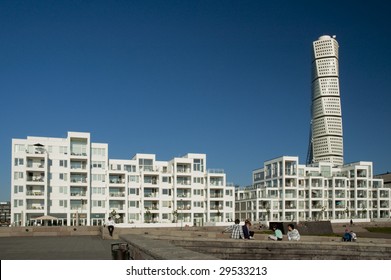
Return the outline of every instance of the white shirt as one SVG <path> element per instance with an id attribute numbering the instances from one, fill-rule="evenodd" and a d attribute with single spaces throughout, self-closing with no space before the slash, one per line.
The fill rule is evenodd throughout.
<path id="1" fill-rule="evenodd" d="M 112 220 L 108 220 L 106 223 L 107 226 L 114 226 L 115 224 L 114 220 L 110 219 Z"/>

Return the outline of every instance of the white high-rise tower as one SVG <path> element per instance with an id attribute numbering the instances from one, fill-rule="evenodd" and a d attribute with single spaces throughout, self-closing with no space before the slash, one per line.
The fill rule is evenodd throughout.
<path id="1" fill-rule="evenodd" d="M 317 40 L 313 42 L 312 80 L 312 111 L 310 143 L 307 160 L 308 164 L 319 162 L 329 162 L 338 165 L 343 165 L 343 138 L 339 80 L 338 51 L 339 46 L 334 36 L 323 35 Z"/>

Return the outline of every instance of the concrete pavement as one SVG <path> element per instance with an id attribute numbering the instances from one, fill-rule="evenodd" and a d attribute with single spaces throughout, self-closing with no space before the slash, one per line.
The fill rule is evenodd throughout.
<path id="1" fill-rule="evenodd" d="M 112 260 L 111 249 L 111 244 L 122 242 L 119 240 L 112 240 L 103 239 L 98 236 L 73 236 L 51 237 L 37 236 L 39 237 L 12 237 L 0 238 L 0 259 L 3 260 Z"/>

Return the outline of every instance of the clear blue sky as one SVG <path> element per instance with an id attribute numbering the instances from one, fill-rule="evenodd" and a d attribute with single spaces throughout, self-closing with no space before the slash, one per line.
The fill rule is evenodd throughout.
<path id="1" fill-rule="evenodd" d="M 206 153 L 208 168 L 221 168 L 226 171 L 229 182 L 242 185 L 251 184 L 251 170 L 261 167 L 264 161 L 283 155 L 297 155 L 304 164 L 307 151 L 310 119 L 311 55 L 312 42 L 323 34 L 336 35 L 340 46 L 340 76 L 344 134 L 345 162 L 364 160 L 374 161 L 375 173 L 391 172 L 390 125 L 391 33 L 389 17 L 391 9 L 390 1 L 180 1 L 2 1 L 0 7 L 0 201 L 9 200 L 11 176 L 11 139 L 31 136 L 66 137 L 67 131 L 91 132 L 93 142 L 109 143 L 109 158 L 127 159 L 136 153 L 155 153 L 159 160 L 167 160 L 189 152 Z"/>

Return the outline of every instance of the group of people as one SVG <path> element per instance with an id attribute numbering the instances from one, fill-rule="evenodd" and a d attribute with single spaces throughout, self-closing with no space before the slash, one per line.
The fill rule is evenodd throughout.
<path id="1" fill-rule="evenodd" d="M 231 238 L 234 239 L 254 239 L 254 231 L 251 231 L 250 228 L 252 224 L 251 223 L 249 220 L 245 220 L 245 221 L 244 225 L 240 225 L 240 220 L 238 219 L 236 219 L 234 225 L 229 226 L 222 231 L 222 233 L 229 232 L 231 233 Z"/>
<path id="2" fill-rule="evenodd" d="M 345 232 L 342 237 L 342 241 L 347 242 L 352 242 L 350 241 L 355 242 L 357 239 L 357 234 L 352 231 L 348 232 L 350 231 L 347 229 L 345 229 Z"/>
<path id="3" fill-rule="evenodd" d="M 240 225 L 240 220 L 236 219 L 234 225 L 229 226 L 222 231 L 222 233 L 229 232 L 231 233 L 231 238 L 234 239 L 254 239 L 254 231 L 251 231 L 250 228 L 252 224 L 249 220 L 245 220 L 244 225 Z M 295 228 L 293 224 L 289 224 L 288 227 L 288 231 L 287 236 L 289 241 L 296 241 L 300 240 L 300 236 L 299 231 Z M 274 233 L 273 235 L 269 235 L 268 239 L 276 241 L 280 241 L 283 239 L 283 235 L 281 230 L 275 225 L 272 228 Z"/>
<path id="4" fill-rule="evenodd" d="M 299 241 L 300 239 L 300 234 L 298 230 L 296 229 L 295 228 L 293 224 L 289 224 L 288 227 L 287 237 L 289 241 Z M 268 239 L 276 241 L 282 241 L 283 239 L 283 235 L 281 229 L 278 228 L 277 225 L 273 225 L 272 229 L 273 229 L 274 234 L 268 236 Z"/>

